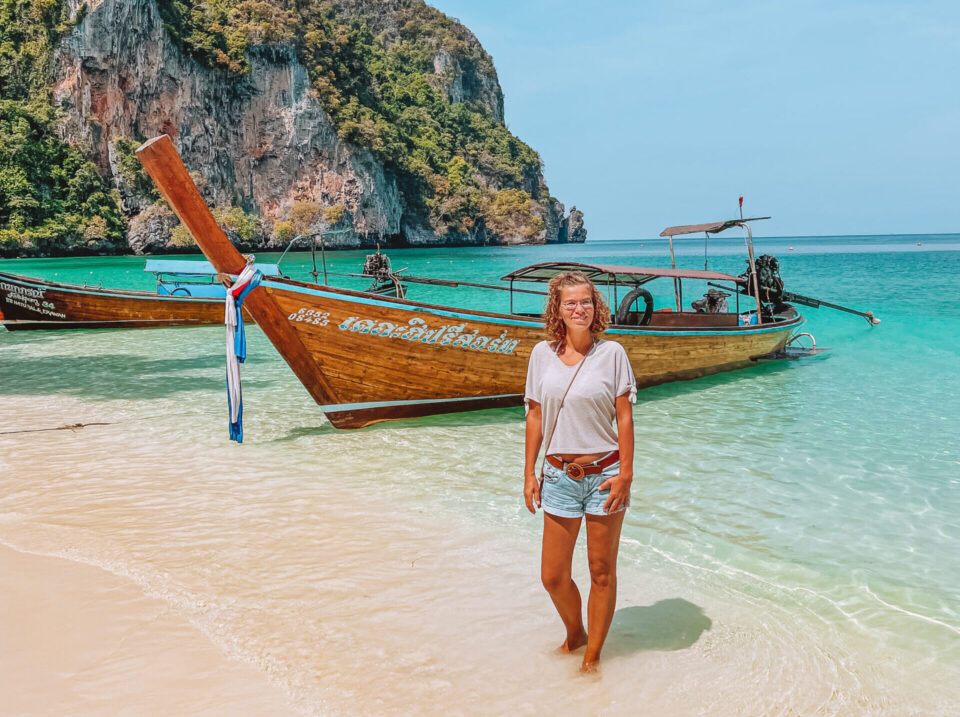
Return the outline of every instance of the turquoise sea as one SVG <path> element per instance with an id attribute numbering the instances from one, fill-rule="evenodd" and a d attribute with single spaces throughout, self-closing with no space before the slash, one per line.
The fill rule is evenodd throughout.
<path id="1" fill-rule="evenodd" d="M 523 410 L 505 409 L 386 424 L 355 432 L 334 431 L 261 332 L 252 327 L 244 379 L 245 443 L 228 443 L 223 382 L 223 330 L 218 327 L 116 331 L 0 332 L 0 543 L 24 552 L 65 557 L 125 576 L 184 616 L 230 657 L 258 668 L 289 695 L 291 713 L 407 713 L 428 704 L 427 712 L 633 714 L 640 703 L 652 714 L 958 714 L 960 698 L 960 235 L 758 238 L 757 252 L 777 255 L 787 290 L 876 313 L 880 326 L 836 311 L 799 307 L 825 356 L 641 390 L 635 409 L 637 444 L 633 506 L 626 520 L 620 562 L 620 597 L 599 682 L 576 682 L 573 667 L 548 652 L 562 632 L 537 576 L 540 522 L 521 507 Z M 388 251 L 394 266 L 415 275 L 489 282 L 526 263 L 562 260 L 645 266 L 669 265 L 665 241 L 639 240 L 515 248 L 412 249 Z M 141 257 L 2 261 L 0 271 L 122 288 L 153 288 Z M 410 285 L 409 298 L 505 311 L 506 293 Z M 738 274 L 744 269 L 742 238 L 711 238 L 708 268 Z M 678 265 L 703 269 L 703 239 L 677 241 Z M 329 270 L 359 272 L 365 251 L 327 252 Z M 285 260 L 294 278 L 308 278 L 309 254 L 300 251 Z M 99 423 L 79 430 L 25 432 L 77 423 Z M 540 297 L 527 297 L 517 307 L 537 308 Z M 665 284 L 655 296 L 666 303 L 672 289 Z M 587 587 L 581 554 L 576 578 Z M 685 288 L 687 303 L 703 291 Z"/>

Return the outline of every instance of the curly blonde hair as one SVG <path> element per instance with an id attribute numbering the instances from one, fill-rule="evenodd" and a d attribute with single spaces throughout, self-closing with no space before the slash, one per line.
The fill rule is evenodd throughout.
<path id="1" fill-rule="evenodd" d="M 543 315 L 547 334 L 554 340 L 562 343 L 566 334 L 566 328 L 561 313 L 560 301 L 562 290 L 569 287 L 579 285 L 586 285 L 590 287 L 594 309 L 594 316 L 590 328 L 591 334 L 596 338 L 608 328 L 610 321 L 610 309 L 600 292 L 591 280 L 583 273 L 579 271 L 565 271 L 559 273 L 552 278 L 548 285 L 548 294 Z"/>

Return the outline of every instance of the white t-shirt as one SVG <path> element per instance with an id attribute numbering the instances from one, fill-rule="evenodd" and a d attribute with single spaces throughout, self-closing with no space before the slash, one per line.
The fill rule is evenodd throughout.
<path id="1" fill-rule="evenodd" d="M 528 410 L 530 399 L 541 405 L 543 435 L 545 442 L 553 431 L 549 446 L 543 446 L 547 454 L 590 454 L 618 449 L 617 432 L 613 425 L 616 415 L 615 398 L 629 393 L 631 404 L 636 402 L 636 381 L 624 348 L 619 343 L 609 340 L 598 340 L 583 360 L 583 365 L 572 384 L 570 383 L 579 365 L 566 366 L 547 341 L 539 342 L 531 352 L 526 380 L 525 403 Z M 570 388 L 563 402 L 563 409 L 558 418 L 557 413 L 568 384 Z"/>

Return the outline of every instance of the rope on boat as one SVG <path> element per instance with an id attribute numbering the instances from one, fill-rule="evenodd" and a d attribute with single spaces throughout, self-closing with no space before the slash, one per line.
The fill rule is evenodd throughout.
<path id="1" fill-rule="evenodd" d="M 252 257 L 249 256 L 247 264 L 236 280 L 227 290 L 225 304 L 226 346 L 226 373 L 230 439 L 242 444 L 243 435 L 242 426 L 242 393 L 239 364 L 244 362 L 246 357 L 246 346 L 244 324 L 242 314 L 242 302 L 249 293 L 260 284 L 263 275 L 256 267 Z"/>

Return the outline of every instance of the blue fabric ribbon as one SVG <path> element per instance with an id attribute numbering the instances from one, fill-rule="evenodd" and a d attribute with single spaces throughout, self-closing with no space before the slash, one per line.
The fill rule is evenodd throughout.
<path id="1" fill-rule="evenodd" d="M 263 277 L 262 271 L 257 270 L 249 282 L 235 298 L 237 321 L 234 336 L 234 346 L 235 354 L 239 363 L 244 363 L 246 356 L 246 343 L 242 307 L 243 301 L 250 292 L 259 285 Z M 241 398 L 236 423 L 229 422 L 229 435 L 231 440 L 242 443 L 243 438 L 242 417 L 243 411 L 241 390 Z M 228 390 L 228 422 L 232 412 L 230 398 Z"/>

